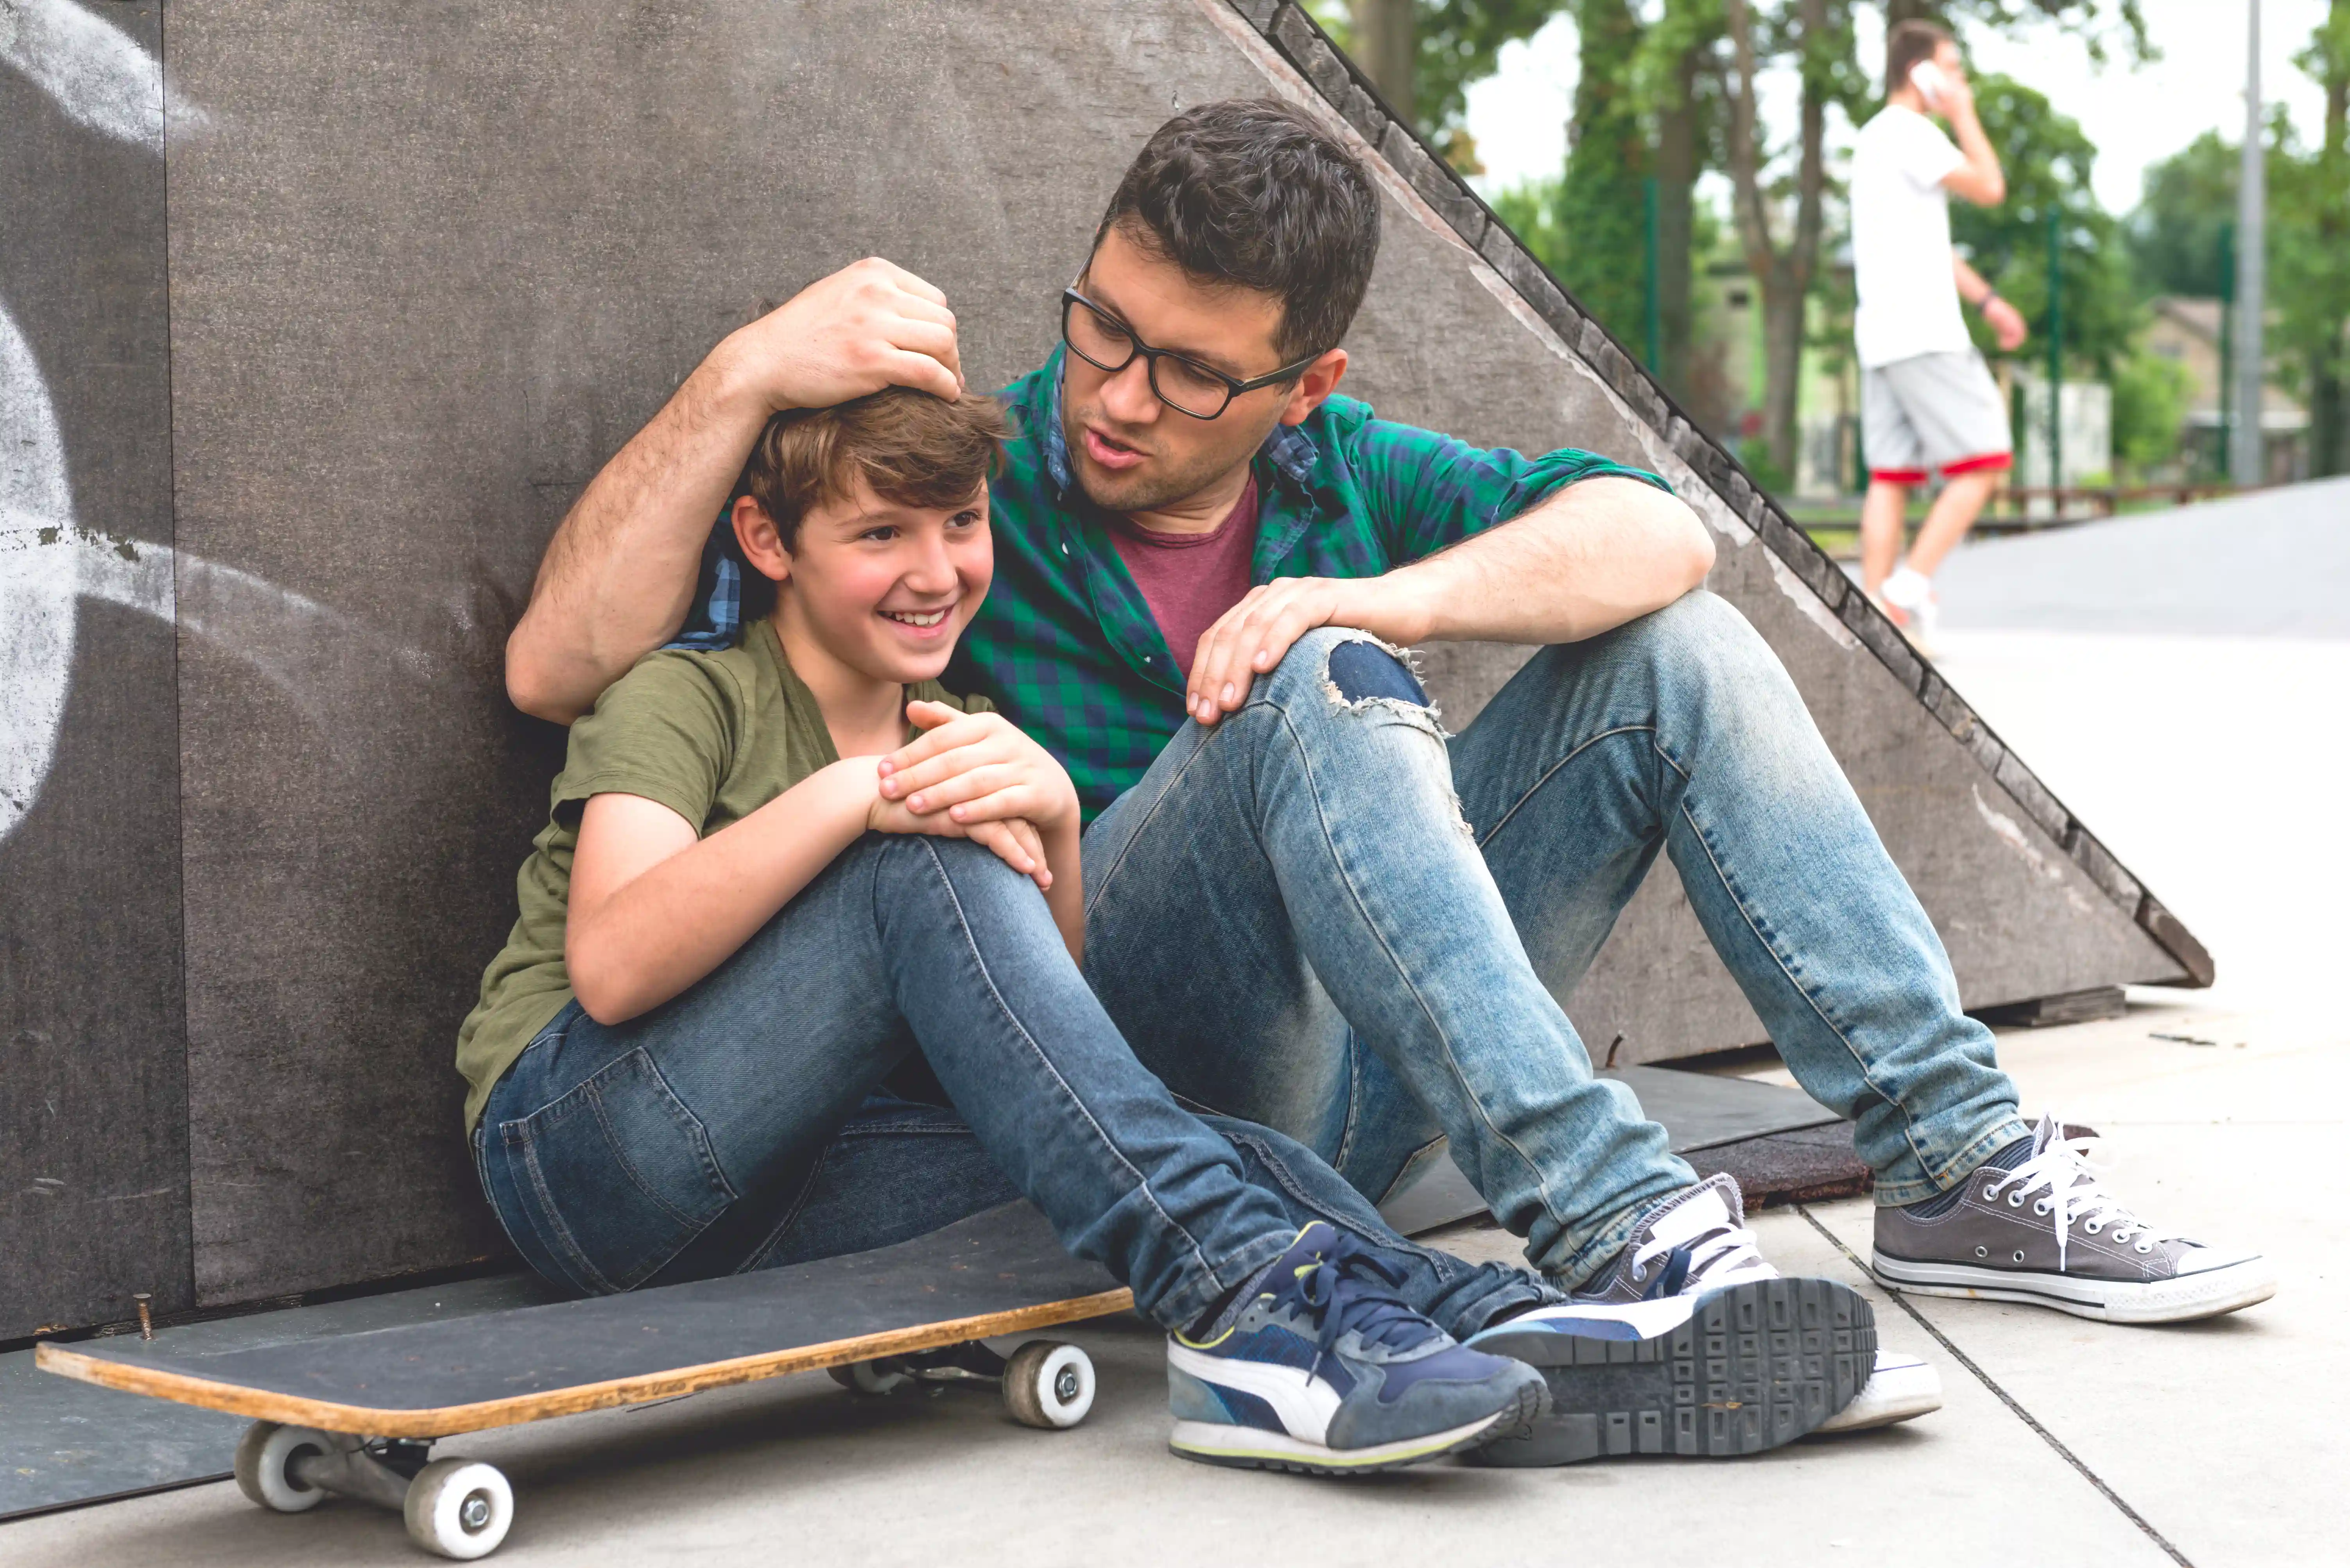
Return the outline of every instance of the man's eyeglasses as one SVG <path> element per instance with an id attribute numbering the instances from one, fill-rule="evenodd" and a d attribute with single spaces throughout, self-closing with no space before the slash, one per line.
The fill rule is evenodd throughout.
<path id="1" fill-rule="evenodd" d="M 1071 288 L 1063 290 L 1063 337 L 1069 349 L 1090 364 L 1108 373 L 1124 369 L 1138 354 L 1145 358 L 1149 386 L 1161 402 L 1174 410 L 1206 421 L 1219 417 L 1235 397 L 1297 377 L 1321 356 L 1310 355 L 1258 378 L 1241 381 L 1175 352 L 1149 347 L 1108 312 Z"/>

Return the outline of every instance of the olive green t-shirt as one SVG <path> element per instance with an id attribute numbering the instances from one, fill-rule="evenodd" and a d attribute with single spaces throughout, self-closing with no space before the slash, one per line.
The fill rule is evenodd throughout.
<path id="1" fill-rule="evenodd" d="M 840 759 L 814 696 L 790 668 L 772 624 L 762 619 L 733 648 L 716 651 L 666 649 L 649 654 L 603 693 L 594 711 L 571 727 L 567 764 L 551 787 L 549 816 L 517 878 L 519 915 L 504 949 L 485 970 L 477 1004 L 460 1028 L 457 1069 L 470 1083 L 464 1116 L 470 1132 L 500 1076 L 573 997 L 564 957 L 568 885 L 581 814 L 589 796 L 608 792 L 638 795 L 666 805 L 708 836 L 754 812 L 814 773 Z M 907 699 L 941 702 L 972 713 L 990 710 L 985 698 L 957 699 L 931 681 L 908 687 Z"/>

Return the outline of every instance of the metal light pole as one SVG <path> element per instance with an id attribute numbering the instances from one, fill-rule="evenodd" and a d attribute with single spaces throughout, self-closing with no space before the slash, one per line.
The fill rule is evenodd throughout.
<path id="1" fill-rule="evenodd" d="M 2062 492 L 2064 485 L 2062 422 L 2063 355 L 2064 331 L 2061 267 L 2062 249 L 2062 207 L 2052 202 L 2046 219 L 2047 242 L 2048 295 L 2046 359 L 2048 384 L 2047 433 L 2049 455 L 2049 483 L 2052 493 L 2051 516 L 2063 520 Z"/>
<path id="2" fill-rule="evenodd" d="M 2238 485 L 2257 485 L 2266 478 L 2262 421 L 2264 359 L 2264 223 L 2265 204 L 2263 119 L 2260 78 L 2260 0 L 2248 0 L 2249 20 L 2245 131 L 2241 162 L 2235 288 L 2233 371 L 2235 379 L 2230 468 Z"/>

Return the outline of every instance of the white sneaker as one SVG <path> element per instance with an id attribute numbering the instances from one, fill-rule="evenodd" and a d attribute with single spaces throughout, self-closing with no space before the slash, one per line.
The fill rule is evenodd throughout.
<path id="1" fill-rule="evenodd" d="M 1872 1429 L 1906 1421 L 1939 1409 L 1942 1403 L 1939 1377 L 1932 1366 L 1916 1355 L 1878 1348 L 1872 1374 L 1859 1395 L 1850 1404 L 1814 1430 L 1819 1433 L 1839 1433 Z"/>
<path id="2" fill-rule="evenodd" d="M 1939 604 L 1929 578 L 1904 566 L 1887 579 L 1880 591 L 1880 606 L 1919 654 L 1930 661 L 1934 657 L 1934 644 L 1939 627 Z"/>

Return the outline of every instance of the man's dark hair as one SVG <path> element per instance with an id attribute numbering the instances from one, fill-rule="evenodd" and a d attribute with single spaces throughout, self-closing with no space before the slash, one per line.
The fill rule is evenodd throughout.
<path id="1" fill-rule="evenodd" d="M 1898 23 L 1887 32 L 1887 44 L 1886 91 L 1888 95 L 1907 85 L 1911 68 L 1922 62 L 1930 61 L 1942 44 L 1955 41 L 1948 28 L 1929 20 L 1912 18 Z"/>
<path id="2" fill-rule="evenodd" d="M 1376 261 L 1379 225 L 1378 194 L 1360 161 L 1303 111 L 1272 99 L 1230 99 L 1200 106 L 1168 121 L 1152 136 L 1122 178 L 1097 232 L 1095 247 L 1116 227 L 1144 250 L 1202 283 L 1240 286 L 1277 296 L 1283 308 L 1274 348 L 1285 363 L 1336 348 L 1360 305 Z"/>

